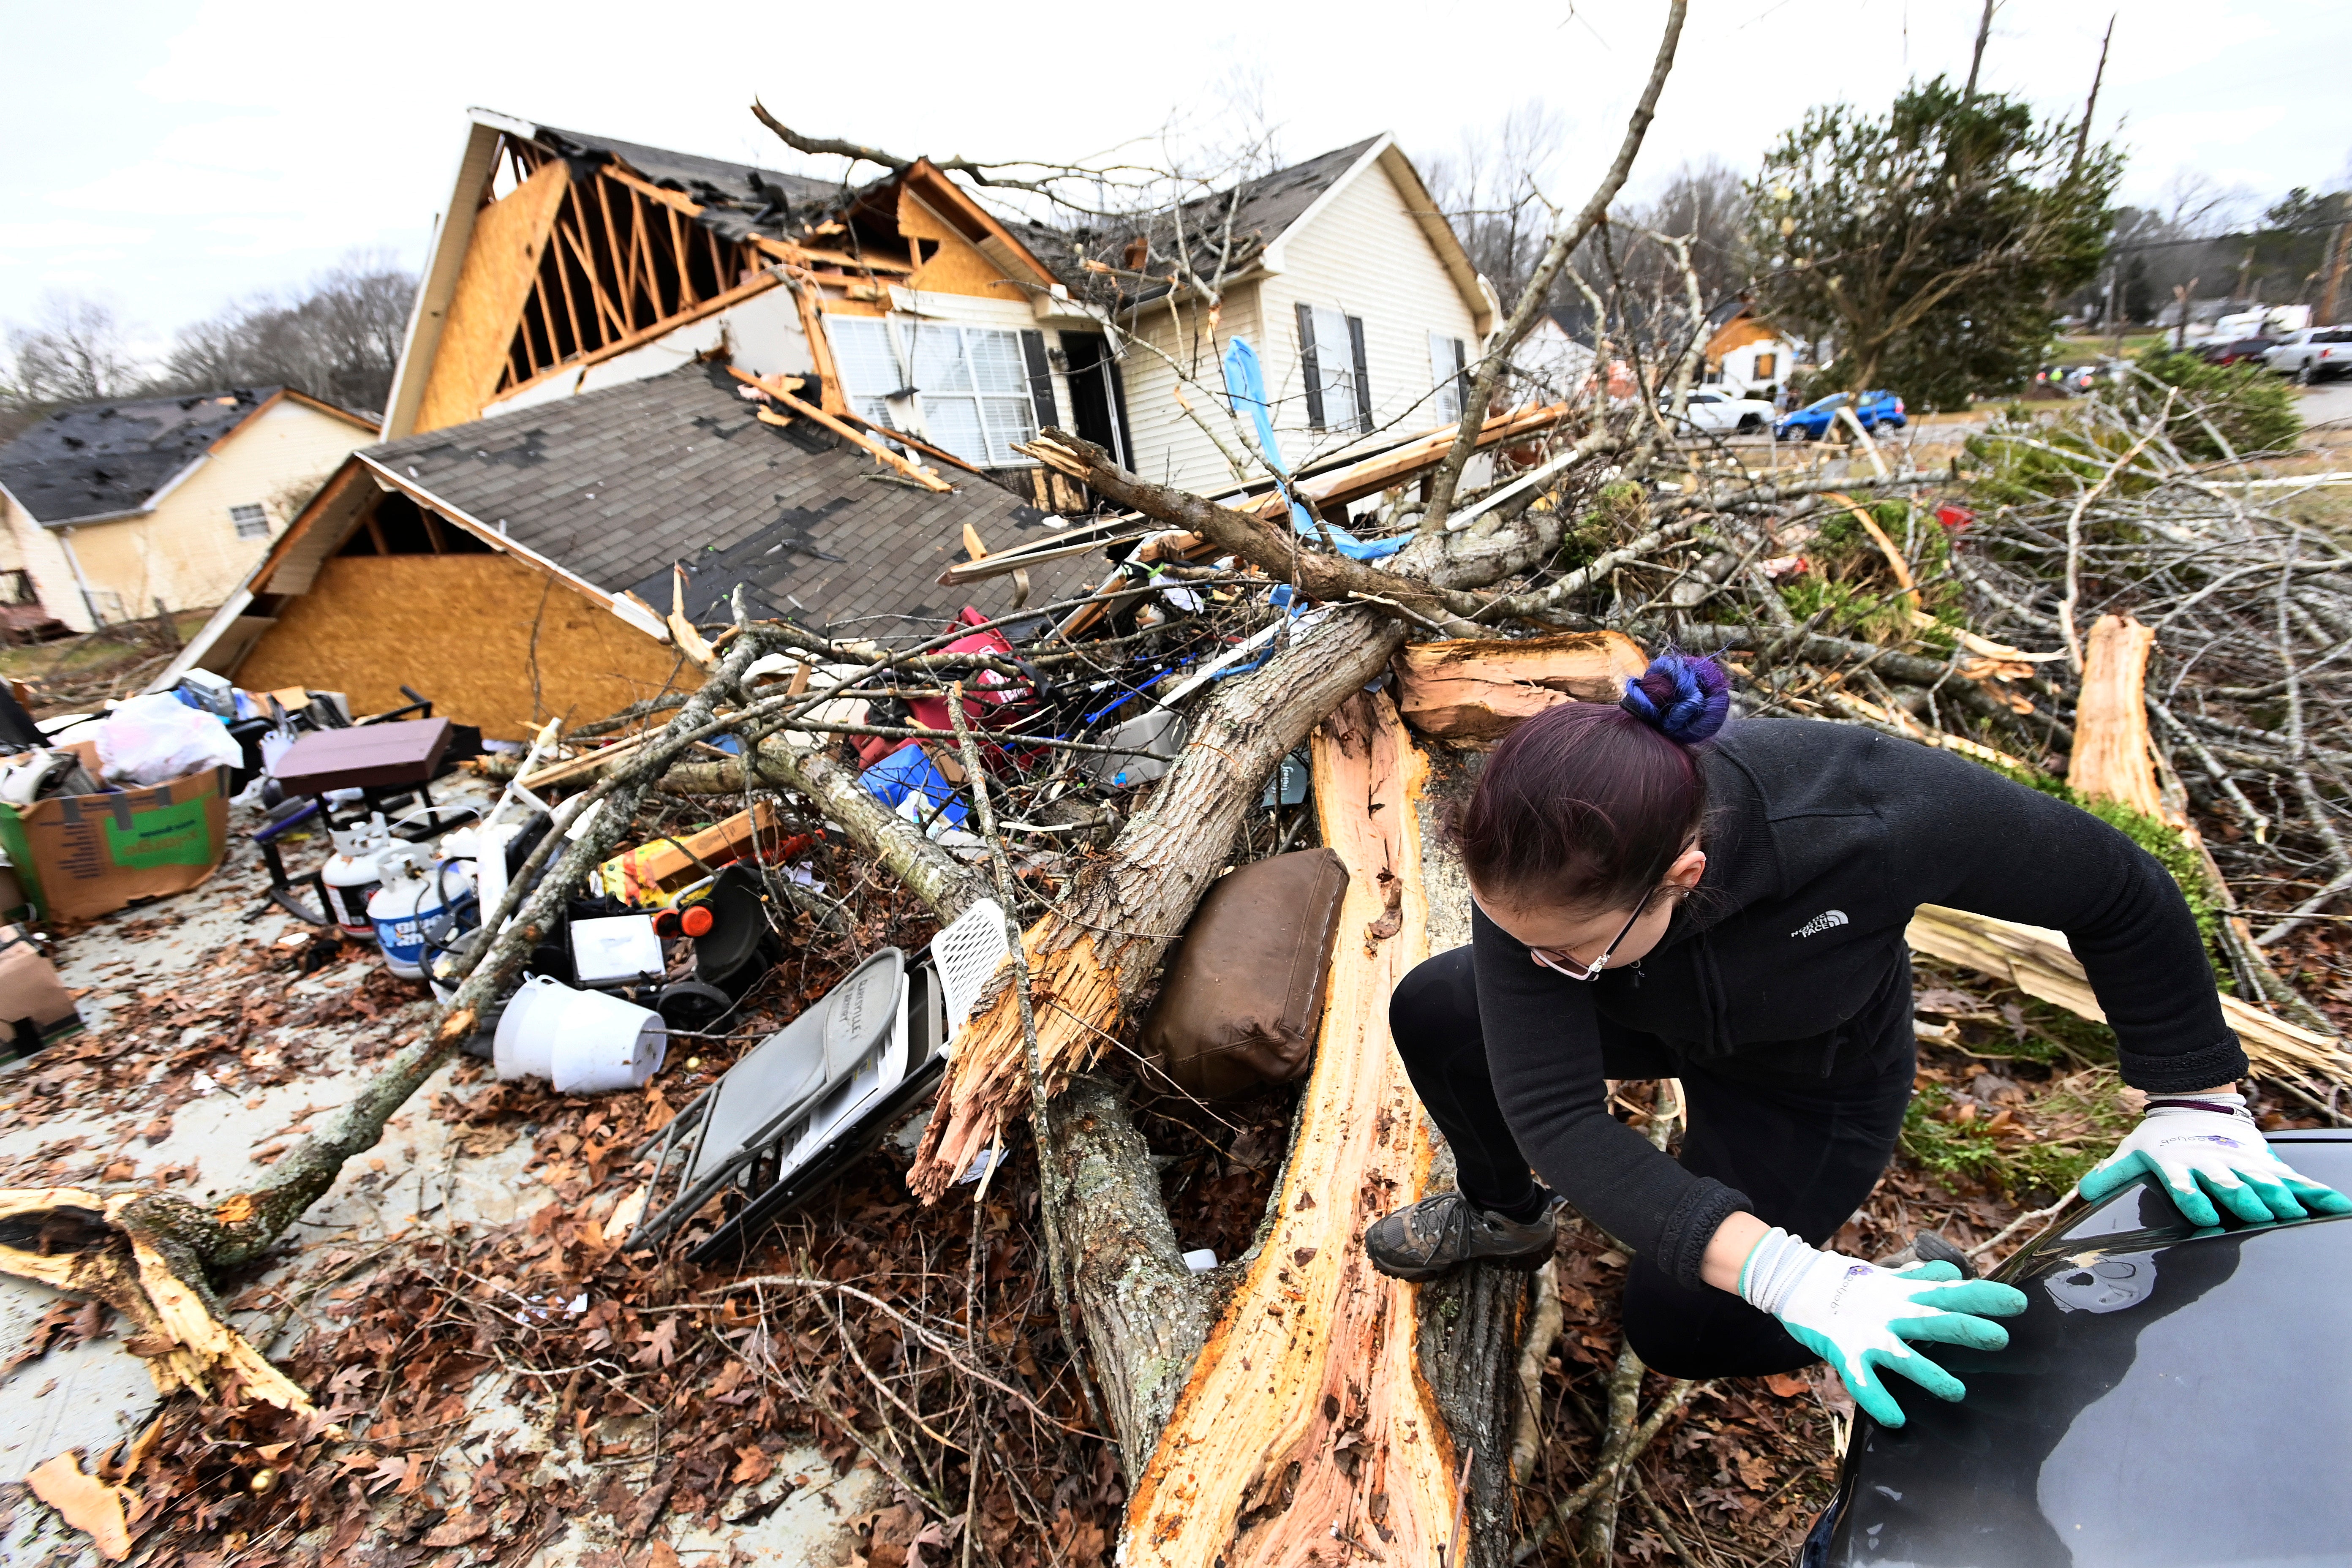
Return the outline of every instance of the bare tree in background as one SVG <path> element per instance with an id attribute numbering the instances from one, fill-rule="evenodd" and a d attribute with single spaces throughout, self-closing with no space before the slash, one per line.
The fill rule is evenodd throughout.
<path id="1" fill-rule="evenodd" d="M 2252 209 L 2256 197 L 2244 184 L 2226 185 L 2204 172 L 2182 164 L 2168 179 L 2160 196 L 2164 205 L 2161 221 L 2165 238 L 2209 238 L 2234 230 Z"/>
<path id="2" fill-rule="evenodd" d="M 1516 299 L 1541 259 L 1556 216 L 1542 193 L 1557 151 L 1569 135 L 1569 122 L 1542 100 L 1530 100 L 1507 112 L 1490 131 L 1465 131 L 1457 150 L 1428 160 L 1423 174 L 1440 210 L 1454 226 L 1474 263 L 1504 300 Z"/>
<path id="3" fill-rule="evenodd" d="M 107 304 L 84 297 L 55 293 L 45 296 L 39 319 L 32 326 L 7 328 L 8 366 L 0 385 L 0 417 L 14 430 L 46 408 L 59 404 L 93 401 L 121 395 L 136 384 L 136 367 L 124 329 Z"/>
<path id="4" fill-rule="evenodd" d="M 1688 239 L 1690 270 L 1696 275 L 1702 295 L 1711 307 L 1735 296 L 1749 283 L 1754 269 L 1744 233 L 1749 217 L 1746 176 L 1717 158 L 1710 157 L 1697 163 L 1685 163 L 1673 173 L 1654 198 L 1632 209 L 1633 223 L 1643 228 Z M 1663 253 L 1652 252 L 1676 290 L 1683 286 L 1682 269 Z"/>
<path id="5" fill-rule="evenodd" d="M 233 304 L 211 320 L 183 329 L 152 388 L 157 391 L 199 391 L 231 385 L 284 384 L 358 412 L 378 412 L 387 398 L 416 281 L 385 252 L 355 252 L 290 297 L 267 293 Z"/>

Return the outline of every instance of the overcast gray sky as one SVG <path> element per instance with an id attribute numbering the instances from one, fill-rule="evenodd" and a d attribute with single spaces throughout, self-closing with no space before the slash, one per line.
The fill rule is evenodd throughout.
<path id="1" fill-rule="evenodd" d="M 295 283 L 355 247 L 383 247 L 414 268 L 449 189 L 468 104 L 703 154 L 784 162 L 745 108 L 755 93 L 795 128 L 932 155 L 1076 157 L 1215 113 L 1234 74 L 1255 77 L 1286 153 L 1297 158 L 1385 129 L 1423 161 L 1530 99 L 1549 102 L 1565 125 L 1555 195 L 1578 199 L 1611 151 L 1654 46 L 1662 2 L 1316 5 L 1265 0 L 1244 6 L 709 6 L 430 0 L 362 7 L 275 0 L 119 0 L 104 7 L 0 0 L 7 85 L 0 99 L 0 321 L 26 321 L 53 289 L 104 299 L 151 343 L 237 297 Z M 2151 200 L 2183 164 L 2270 198 L 2294 185 L 2336 182 L 2352 151 L 2343 72 L 2352 55 L 2352 5 L 2315 0 L 2140 0 L 2122 11 L 2096 128 L 2132 150 L 2125 199 Z M 1965 73 L 1977 0 L 1699 0 L 1633 186 L 1636 194 L 1685 160 L 1715 155 L 1742 169 L 1809 105 L 1839 98 L 1879 108 L 1912 76 Z M 2011 0 L 1998 18 L 1984 79 L 2054 110 L 2081 101 L 2114 1 Z"/>

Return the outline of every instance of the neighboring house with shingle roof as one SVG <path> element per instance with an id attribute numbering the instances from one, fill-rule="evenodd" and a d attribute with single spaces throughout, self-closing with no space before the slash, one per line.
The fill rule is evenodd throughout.
<path id="1" fill-rule="evenodd" d="M 1220 359 L 1235 338 L 1248 342 L 1258 357 L 1281 456 L 1292 468 L 1334 458 L 1375 435 L 1415 434 L 1456 422 L 1466 373 L 1497 322 L 1497 303 L 1412 163 L 1390 135 L 1382 135 L 1258 177 L 1154 219 L 1120 241 L 1115 264 L 1125 290 L 1114 318 L 1138 339 L 1123 359 L 1136 466 L 1146 477 L 1203 491 L 1230 484 L 1231 468 L 1217 445 L 1240 446 L 1228 423 L 1213 438 L 1195 414 L 1218 426 L 1224 414 L 1196 389 L 1224 392 Z M 1181 254 L 1196 284 L 1170 289 L 1171 258 Z M 1213 324 L 1202 285 L 1218 281 L 1218 309 Z"/>
<path id="2" fill-rule="evenodd" d="M 1057 522 L 988 480 L 959 470 L 952 493 L 933 492 L 880 470 L 869 457 L 805 419 L 767 424 L 721 366 L 691 364 L 653 376 L 355 452 L 160 683 L 199 665 L 256 690 L 297 685 L 346 691 L 356 711 L 397 707 L 403 684 L 433 698 L 436 710 L 499 738 L 523 739 L 550 715 L 585 723 L 697 674 L 682 668 L 663 625 L 680 586 L 689 618 L 725 621 L 732 587 L 742 584 L 751 615 L 793 621 L 835 636 L 901 640 L 939 631 L 968 603 L 995 616 L 1016 608 L 1012 579 L 947 589 L 936 578 L 963 553 L 967 526 L 992 550 L 1029 542 Z M 1077 558 L 1038 570 L 1027 592 L 1036 605 L 1086 590 L 1101 565 Z"/>
<path id="3" fill-rule="evenodd" d="M 170 610 L 204 609 L 221 604 L 339 461 L 378 434 L 373 422 L 287 388 L 263 387 L 88 404 L 55 410 L 0 448 L 0 516 L 8 567 L 26 570 L 42 603 L 57 619 L 77 631 Z"/>
<path id="4" fill-rule="evenodd" d="M 1393 138 L 1379 136 L 1261 176 L 1156 217 L 1080 235 L 992 212 L 961 184 L 921 158 L 856 187 L 670 152 L 475 110 L 456 188 L 428 258 L 385 426 L 394 437 L 571 397 L 722 351 L 747 372 L 808 377 L 810 400 L 866 429 L 906 431 L 1024 488 L 1040 506 L 1076 510 L 1086 498 L 1016 449 L 1044 424 L 1098 441 L 1148 477 L 1214 491 L 1228 483 L 1229 465 L 1177 400 L 1184 374 L 1194 411 L 1222 422 L 1220 356 L 1232 337 L 1246 337 L 1260 357 L 1286 460 L 1331 456 L 1372 429 L 1416 432 L 1453 422 L 1459 376 L 1495 322 L 1492 297 Z M 1155 281 L 1181 228 L 1196 270 L 1209 270 L 1206 244 L 1233 240 L 1214 333 L 1194 291 Z"/>

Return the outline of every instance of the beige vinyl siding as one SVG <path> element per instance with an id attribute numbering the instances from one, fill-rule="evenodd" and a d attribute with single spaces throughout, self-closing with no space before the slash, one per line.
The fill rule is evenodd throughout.
<path id="1" fill-rule="evenodd" d="M 103 620 L 133 619 L 154 615 L 158 599 L 172 611 L 210 608 L 233 591 L 311 494 L 352 450 L 373 442 L 374 433 L 359 424 L 285 397 L 247 421 L 164 495 L 150 513 L 74 528 L 70 545 Z M 40 559 L 21 527 L 16 531 L 46 605 L 69 626 L 87 630 L 89 616 L 60 548 L 52 563 Z M 271 525 L 267 537 L 237 538 L 232 507 L 260 504 Z"/>
<path id="2" fill-rule="evenodd" d="M 70 563 L 55 531 L 44 529 L 10 498 L 5 503 L 9 534 L 23 568 L 28 572 L 40 603 L 59 621 L 75 631 L 93 630 L 93 623 L 76 584 Z"/>
<path id="3" fill-rule="evenodd" d="M 1180 382 L 1193 408 L 1208 420 L 1223 420 L 1222 353 L 1232 335 L 1245 336 L 1264 356 L 1265 345 L 1259 325 L 1258 288 L 1245 284 L 1226 292 L 1220 315 L 1218 341 L 1211 341 L 1206 312 L 1191 306 L 1179 306 L 1180 319 L 1173 321 L 1165 302 L 1148 307 L 1123 327 L 1142 342 L 1127 344 L 1120 368 L 1127 395 L 1129 429 L 1135 447 L 1135 469 L 1145 479 L 1202 493 L 1214 493 L 1232 485 L 1232 468 L 1214 443 L 1184 411 L 1175 397 Z"/>
<path id="4" fill-rule="evenodd" d="M 1268 324 L 1265 341 L 1254 341 L 1265 364 L 1276 429 L 1286 460 L 1295 465 L 1330 455 L 1357 440 L 1351 410 L 1327 410 L 1327 422 L 1348 427 L 1315 432 L 1308 426 L 1296 305 L 1303 301 L 1362 319 L 1375 428 L 1413 433 L 1446 424 L 1433 393 L 1429 334 L 1462 339 L 1470 361 L 1479 353 L 1473 311 L 1381 162 L 1362 169 L 1280 242 L 1282 268 L 1260 284 L 1262 309 Z"/>

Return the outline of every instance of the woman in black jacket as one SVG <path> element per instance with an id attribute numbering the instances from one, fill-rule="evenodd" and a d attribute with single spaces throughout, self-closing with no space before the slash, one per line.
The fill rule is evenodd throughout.
<path id="1" fill-rule="evenodd" d="M 1455 1152 L 1459 1188 L 1384 1216 L 1366 1233 L 1367 1252 L 1384 1273 L 1420 1280 L 1478 1258 L 1537 1267 L 1551 1255 L 1553 1208 L 1563 1199 L 1634 1252 L 1622 1310 L 1630 1344 L 1655 1370 L 1689 1377 L 1774 1373 L 1828 1358 L 1866 1409 L 1890 1426 L 1903 1417 L 1876 1374 L 1889 1368 L 1952 1400 L 1962 1385 L 1906 1346 L 1921 1339 L 1998 1349 L 2024 1297 L 1937 1260 L 1900 1274 L 1816 1249 L 1861 1206 L 1891 1157 L 1913 1088 L 1915 1045 L 1906 927 L 1916 905 L 1942 904 L 2065 931 L 2116 1033 L 2123 1080 L 2150 1094 L 2146 1120 L 2082 1185 L 2097 1198 L 2145 1170 L 2159 1176 L 2194 1223 L 2352 1211 L 2352 1203 L 2272 1157 L 2234 1088 L 2247 1062 L 2223 1016 L 2201 942 L 2181 892 L 2156 860 L 2095 817 L 1949 754 L 1854 728 L 1801 721 L 1744 720 L 1713 740 L 1729 705 L 1725 676 L 1711 661 L 1668 654 L 1613 706 L 1564 703 L 1528 721 L 1496 747 L 1454 830 L 1475 895 L 1472 943 L 1419 965 L 1391 998 L 1391 1033 L 1420 1097 Z M 1605 1079 L 1680 1079 L 1687 1121 L 1678 1163 L 1609 1115 Z"/>

